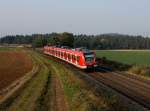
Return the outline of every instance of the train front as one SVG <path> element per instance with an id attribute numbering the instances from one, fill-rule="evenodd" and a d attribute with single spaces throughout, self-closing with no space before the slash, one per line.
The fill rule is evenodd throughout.
<path id="1" fill-rule="evenodd" d="M 96 54 L 93 52 L 84 52 L 85 62 L 86 67 L 87 65 L 87 69 L 88 69 L 92 68 L 97 67 L 96 60 Z"/>

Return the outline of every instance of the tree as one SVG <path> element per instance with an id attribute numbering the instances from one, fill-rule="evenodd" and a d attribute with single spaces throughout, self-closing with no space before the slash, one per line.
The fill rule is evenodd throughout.
<path id="1" fill-rule="evenodd" d="M 34 40 L 32 45 L 34 46 L 32 47 L 42 47 L 47 44 L 47 40 L 45 39 L 36 39 L 37 40 Z"/>
<path id="2" fill-rule="evenodd" d="M 59 45 L 60 41 L 58 38 L 59 37 L 52 37 L 47 40 L 48 45 Z"/>
<path id="3" fill-rule="evenodd" d="M 93 35 L 87 35 L 83 34 L 79 35 L 73 35 L 72 33 L 64 32 L 65 33 L 60 33 L 42 34 L 24 35 L 5 36 L 5 37 L 0 38 L 0 44 L 33 44 L 34 47 L 41 47 L 47 44 L 52 45 L 63 45 L 73 47 L 86 47 L 92 49 L 150 49 L 150 38 L 148 37 L 146 38 L 142 36 L 135 36 L 116 34 L 111 34 Z"/>
<path id="4" fill-rule="evenodd" d="M 59 35 L 61 36 L 57 37 L 59 38 L 60 45 L 68 46 L 73 47 L 74 39 L 74 37 L 72 33 L 65 32 Z"/>

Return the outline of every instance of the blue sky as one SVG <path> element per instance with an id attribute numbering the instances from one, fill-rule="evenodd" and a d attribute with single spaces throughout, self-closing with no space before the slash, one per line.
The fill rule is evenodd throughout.
<path id="1" fill-rule="evenodd" d="M 77 34 L 81 34 L 82 33 L 87 34 L 91 34 L 114 33 L 118 33 L 134 35 L 139 35 L 150 36 L 150 0 L 0 0 L 0 36 L 15 34 L 25 34 L 40 33 L 63 32 L 65 31 L 70 32 Z"/>

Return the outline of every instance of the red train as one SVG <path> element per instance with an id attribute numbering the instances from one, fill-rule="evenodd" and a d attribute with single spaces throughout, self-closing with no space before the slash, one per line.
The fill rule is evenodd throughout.
<path id="1" fill-rule="evenodd" d="M 68 49 L 67 47 L 63 47 L 49 46 L 45 46 L 43 50 L 44 50 L 44 53 L 58 58 L 67 62 L 74 65 L 75 66 L 81 69 L 84 69 L 93 68 L 97 66 L 96 63 L 96 57 L 95 53 L 88 50 L 84 48 Z"/>

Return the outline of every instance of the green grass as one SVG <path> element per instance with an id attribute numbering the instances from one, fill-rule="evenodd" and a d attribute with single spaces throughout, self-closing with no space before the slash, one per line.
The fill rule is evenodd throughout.
<path id="1" fill-rule="evenodd" d="M 3 51 L 20 51 L 24 48 L 16 47 L 0 47 L 0 52 Z"/>
<path id="2" fill-rule="evenodd" d="M 116 61 L 127 64 L 128 64 L 145 65 L 143 66 L 147 65 L 150 66 L 150 51 L 100 51 L 96 50 L 95 52 L 96 52 L 97 57 L 106 57 L 107 59 Z"/>
<path id="3" fill-rule="evenodd" d="M 14 48 L 10 48 L 4 47 L 0 47 L 0 51 L 8 51 L 16 49 Z"/>

